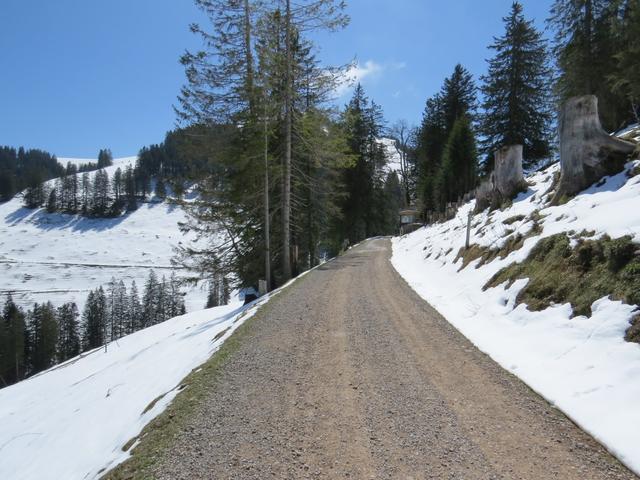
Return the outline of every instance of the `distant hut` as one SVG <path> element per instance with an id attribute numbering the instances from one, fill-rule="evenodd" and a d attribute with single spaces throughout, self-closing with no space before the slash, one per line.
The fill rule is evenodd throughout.
<path id="1" fill-rule="evenodd" d="M 419 213 L 417 209 L 410 207 L 399 211 L 400 223 L 400 234 L 403 235 L 411 232 L 421 227 L 423 225 L 418 222 L 419 218 Z"/>

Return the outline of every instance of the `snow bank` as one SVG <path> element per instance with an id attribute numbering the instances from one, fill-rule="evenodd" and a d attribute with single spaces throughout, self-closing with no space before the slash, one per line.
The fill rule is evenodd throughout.
<path id="1" fill-rule="evenodd" d="M 593 314 L 590 318 L 580 316 L 571 318 L 571 305 L 556 305 L 539 312 L 531 312 L 523 305 L 515 306 L 515 297 L 528 281 L 519 279 L 509 289 L 504 285 L 483 292 L 482 287 L 500 269 L 514 262 L 523 261 L 540 238 L 563 232 L 596 231 L 596 238 L 608 233 L 613 238 L 628 235 L 640 242 L 640 176 L 628 178 L 625 172 L 605 179 L 600 185 L 591 187 L 564 205 L 548 207 L 548 190 L 559 165 L 554 165 L 529 177 L 530 190 L 518 196 L 511 207 L 503 211 L 486 212 L 473 216 L 471 242 L 483 246 L 500 247 L 512 236 L 529 233 L 534 223 L 526 217 L 538 209 L 543 232 L 526 240 L 524 246 L 504 259 L 497 259 L 476 269 L 478 259 L 461 270 L 462 260 L 454 261 L 460 247 L 464 246 L 467 215 L 474 207 L 473 201 L 462 207 L 455 218 L 448 222 L 427 227 L 393 240 L 392 264 L 415 291 L 431 304 L 471 341 L 505 368 L 519 377 L 592 435 L 635 472 L 640 474 L 640 408 L 640 345 L 624 342 L 624 333 L 636 308 L 607 298 L 596 301 L 592 306 Z M 630 170 L 638 161 L 627 165 Z"/>
<path id="2" fill-rule="evenodd" d="M 239 326 L 257 310 L 269 297 L 263 297 L 247 308 L 238 304 L 213 308 L 184 315 L 127 336 L 102 348 L 89 352 L 20 383 L 0 390 L 0 478 L 16 480 L 70 479 L 90 479 L 124 461 L 130 454 L 121 449 L 128 441 L 138 435 L 145 425 L 162 412 L 178 392 L 180 383 L 193 369 L 206 361 Z"/>

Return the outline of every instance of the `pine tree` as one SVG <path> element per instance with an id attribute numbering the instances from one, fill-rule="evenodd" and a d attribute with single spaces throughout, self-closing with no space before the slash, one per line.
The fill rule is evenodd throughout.
<path id="1" fill-rule="evenodd" d="M 451 137 L 456 122 L 461 118 L 465 118 L 472 124 L 476 115 L 476 88 L 471 74 L 462 66 L 457 64 L 452 75 L 445 80 L 439 93 L 428 99 L 423 117 L 422 124 L 416 135 L 416 153 L 417 169 L 419 178 L 418 183 L 419 197 L 422 202 L 421 206 L 424 211 L 439 210 L 444 207 L 442 191 L 443 179 L 442 167 L 445 148 Z"/>
<path id="2" fill-rule="evenodd" d="M 108 149 L 100 149 L 98 156 L 97 168 L 100 169 L 113 165 L 113 157 L 111 151 Z"/>
<path id="3" fill-rule="evenodd" d="M 464 115 L 474 121 L 477 105 L 477 90 L 471 73 L 465 68 L 461 64 L 457 64 L 451 76 L 445 79 L 441 92 L 444 114 L 445 130 L 450 133 L 453 129 L 455 122 Z"/>
<path id="4" fill-rule="evenodd" d="M 169 290 L 167 282 L 166 277 L 163 275 L 157 286 L 156 297 L 157 312 L 156 313 L 155 323 L 159 323 L 164 321 L 169 318 L 168 313 L 170 306 Z"/>
<path id="5" fill-rule="evenodd" d="M 611 130 L 620 127 L 629 116 L 629 106 L 624 97 L 613 92 L 608 80 L 611 74 L 616 68 L 616 56 L 625 47 L 613 33 L 612 26 L 618 14 L 618 6 L 620 2 L 612 2 L 608 0 L 555 0 L 552 5 L 548 22 L 555 31 L 554 48 L 559 74 L 556 84 L 556 91 L 560 104 L 572 96 L 592 94 L 599 98 L 599 112 L 604 128 Z"/>
<path id="6" fill-rule="evenodd" d="M 185 312 L 184 298 L 180 286 L 180 282 L 176 275 L 175 271 L 172 271 L 168 284 L 168 296 L 169 300 L 167 310 L 167 318 L 172 318 L 176 316 L 181 315 Z"/>
<path id="7" fill-rule="evenodd" d="M 157 277 L 154 270 L 151 270 L 145 284 L 145 288 L 142 301 L 142 320 L 141 327 L 144 328 L 151 326 L 158 323 L 159 307 L 158 303 L 159 297 L 159 285 Z"/>
<path id="8" fill-rule="evenodd" d="M 379 139 L 382 135 L 382 112 L 379 106 L 367 98 L 361 85 L 358 84 L 351 99 L 344 112 L 344 121 L 349 147 L 354 156 L 354 161 L 350 167 L 345 170 L 345 187 L 347 194 L 343 205 L 345 232 L 350 242 L 354 243 L 371 236 L 383 234 L 384 228 L 375 200 L 376 196 L 381 194 L 384 181 L 384 173 L 383 168 L 386 162 L 386 153 Z"/>
<path id="9" fill-rule="evenodd" d="M 142 328 L 143 328 L 143 312 L 136 283 L 133 279 L 130 289 L 128 305 L 127 323 L 128 327 L 128 333 L 132 333 Z"/>
<path id="10" fill-rule="evenodd" d="M 16 382 L 22 379 L 25 374 L 25 347 L 26 329 L 24 313 L 14 302 L 10 294 L 5 303 L 1 318 L 2 324 L 0 327 L 0 339 L 3 343 L 0 346 L 0 379 L 4 385 L 8 385 Z"/>
<path id="11" fill-rule="evenodd" d="M 115 172 L 113 178 L 112 187 L 114 198 L 116 203 L 120 203 L 123 192 L 123 175 L 122 171 L 120 167 L 118 167 Z"/>
<path id="12" fill-rule="evenodd" d="M 418 175 L 418 197 L 424 211 L 430 211 L 435 209 L 433 192 L 435 177 L 440 165 L 447 138 L 446 124 L 444 117 L 444 105 L 440 94 L 437 94 L 427 100 L 421 125 L 416 135 L 416 159 Z"/>
<path id="13" fill-rule="evenodd" d="M 165 199 L 166 197 L 166 188 L 164 180 L 161 178 L 156 179 L 155 196 L 161 199 Z"/>
<path id="14" fill-rule="evenodd" d="M 102 286 L 100 288 L 89 293 L 82 317 L 82 322 L 83 338 L 82 342 L 84 351 L 99 347 L 105 344 L 107 337 L 106 298 Z"/>
<path id="15" fill-rule="evenodd" d="M 56 314 L 58 326 L 58 343 L 57 358 L 59 362 L 63 362 L 78 355 L 81 347 L 80 342 L 79 326 L 78 319 L 79 315 L 77 307 L 75 303 L 71 302 L 58 307 Z"/>
<path id="16" fill-rule="evenodd" d="M 28 180 L 23 199 L 25 207 L 31 209 L 37 208 L 43 205 L 45 201 L 44 180 L 43 176 L 37 172 L 32 174 Z"/>
<path id="17" fill-rule="evenodd" d="M 91 203 L 90 203 L 92 196 L 92 187 L 91 180 L 89 172 L 83 172 L 81 182 L 81 194 L 82 212 L 85 214 L 91 210 Z"/>
<path id="18" fill-rule="evenodd" d="M 629 107 L 629 119 L 633 119 L 636 123 L 640 123 L 640 81 L 640 63 L 638 59 L 640 55 L 640 3 L 635 0 L 621 1 L 621 15 L 615 19 L 612 33 L 617 36 L 620 47 L 614 56 L 616 62 L 615 67 L 608 78 L 614 92 L 627 100 Z"/>
<path id="19" fill-rule="evenodd" d="M 110 205 L 110 193 L 108 173 L 104 170 L 101 169 L 96 172 L 94 179 L 92 205 L 94 214 L 100 216 L 105 216 Z"/>
<path id="20" fill-rule="evenodd" d="M 477 154 L 474 134 L 470 120 L 465 115 L 457 119 L 444 150 L 442 163 L 435 178 L 434 195 L 434 203 L 439 211 L 443 210 L 447 202 L 454 202 L 458 200 L 466 193 L 472 190 L 476 186 L 477 172 Z"/>
<path id="21" fill-rule="evenodd" d="M 259 1 L 227 1 L 213 2 L 196 0 L 196 4 L 203 8 L 213 27 L 212 34 L 197 25 L 192 29 L 205 40 L 206 50 L 195 54 L 189 53 L 181 58 L 186 70 L 188 83 L 182 91 L 179 118 L 187 124 L 202 126 L 209 134 L 217 128 L 230 136 L 222 160 L 225 179 L 212 178 L 208 186 L 201 184 L 200 200 L 190 211 L 193 222 L 184 227 L 209 236 L 222 233 L 228 240 L 212 259 L 211 247 L 198 251 L 182 250 L 180 261 L 194 265 L 209 276 L 215 274 L 227 274 L 233 269 L 241 281 L 250 284 L 271 274 L 264 269 L 272 257 L 278 261 L 277 274 L 279 282 L 291 278 L 292 232 L 295 228 L 295 195 L 292 191 L 292 180 L 295 168 L 296 118 L 299 113 L 299 86 L 303 77 L 328 77 L 332 70 L 304 70 L 300 65 L 302 47 L 309 44 L 302 39 L 306 33 L 319 28 L 334 29 L 346 24 L 347 18 L 342 12 L 344 5 L 333 0 L 321 0 L 296 4 L 294 9 L 286 0 L 271 11 Z M 265 245 L 272 236 L 280 246 L 265 253 Z M 277 207 L 270 207 L 267 200 L 272 193 L 279 195 Z M 256 71 L 256 44 L 260 45 L 260 71 Z M 204 205 L 215 201 L 216 213 L 211 213 Z M 267 228 L 274 213 L 280 216 L 280 221 Z M 271 170 L 277 172 L 276 185 L 269 181 Z M 243 127 L 220 129 L 221 125 Z M 256 35 L 258 22 L 263 29 Z"/>
<path id="22" fill-rule="evenodd" d="M 483 107 L 484 112 L 480 124 L 480 132 L 483 136 L 482 149 L 487 159 L 484 166 L 485 173 L 489 173 L 493 167 L 493 152 L 504 146 L 518 144 L 523 145 L 524 166 L 531 166 L 537 161 L 549 156 L 551 151 L 550 141 L 551 135 L 550 129 L 552 118 L 551 99 L 549 94 L 551 82 L 551 72 L 548 66 L 546 43 L 541 33 L 537 31 L 532 21 L 525 21 L 522 4 L 513 2 L 509 15 L 503 18 L 505 32 L 503 36 L 496 38 L 490 48 L 495 51 L 495 56 L 489 60 L 488 74 L 482 77 Z"/>
<path id="23" fill-rule="evenodd" d="M 57 189 L 58 185 L 57 185 L 53 187 L 49 193 L 46 206 L 46 209 L 48 213 L 53 213 L 57 211 L 58 211 L 58 200 L 59 196 L 57 192 Z"/>
<path id="24" fill-rule="evenodd" d="M 127 211 L 133 211 L 137 209 L 136 188 L 136 183 L 134 171 L 132 166 L 128 165 L 125 171 L 124 178 L 124 191 L 126 198 L 126 207 Z"/>
<path id="25" fill-rule="evenodd" d="M 30 363 L 32 368 L 31 374 L 34 374 L 47 369 L 55 364 L 57 351 L 58 333 L 59 328 L 57 322 L 55 310 L 50 302 L 39 305 L 35 304 L 29 316 L 29 327 L 32 333 L 32 347 Z"/>
<path id="26" fill-rule="evenodd" d="M 128 301 L 129 301 L 124 283 L 122 280 L 117 281 L 113 276 L 108 285 L 106 303 L 107 303 L 108 333 L 108 339 L 112 341 L 122 337 L 127 333 L 127 317 Z"/>

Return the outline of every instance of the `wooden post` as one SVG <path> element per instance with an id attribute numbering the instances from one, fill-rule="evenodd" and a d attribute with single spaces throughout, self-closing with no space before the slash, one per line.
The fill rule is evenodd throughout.
<path id="1" fill-rule="evenodd" d="M 258 284 L 259 296 L 262 296 L 268 293 L 267 286 L 267 281 L 265 280 L 260 279 Z"/>
<path id="2" fill-rule="evenodd" d="M 470 243 L 470 234 L 472 218 L 473 215 L 471 209 L 468 214 L 467 227 L 466 232 L 466 236 L 465 249 L 469 249 Z"/>

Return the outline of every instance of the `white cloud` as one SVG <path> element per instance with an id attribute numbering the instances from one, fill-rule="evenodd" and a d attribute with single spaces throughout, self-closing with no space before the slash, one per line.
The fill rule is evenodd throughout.
<path id="1" fill-rule="evenodd" d="M 344 95 L 351 87 L 357 83 L 362 82 L 365 78 L 377 76 L 384 71 L 385 67 L 372 60 L 368 60 L 363 64 L 356 62 L 349 67 L 344 74 L 336 89 L 336 94 L 340 96 Z"/>

